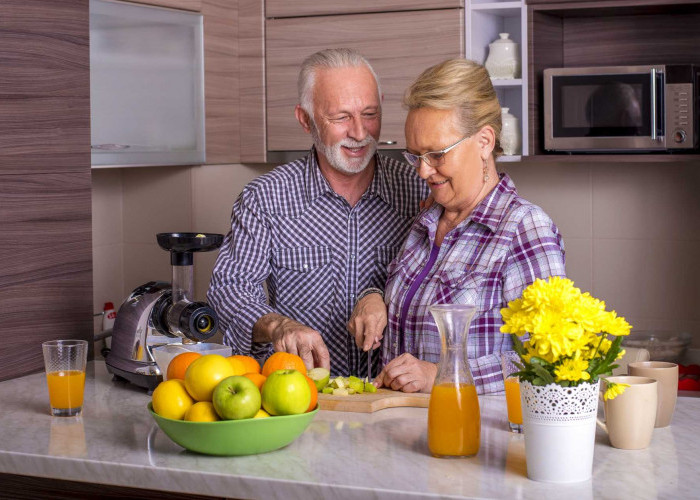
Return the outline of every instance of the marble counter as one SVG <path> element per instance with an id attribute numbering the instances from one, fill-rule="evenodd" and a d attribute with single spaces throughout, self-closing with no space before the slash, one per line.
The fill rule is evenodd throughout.
<path id="1" fill-rule="evenodd" d="M 672 427 L 655 430 L 651 447 L 640 451 L 617 450 L 609 446 L 605 433 L 597 431 L 593 480 L 572 485 L 538 483 L 527 479 L 523 437 L 506 431 L 505 401 L 502 396 L 481 397 L 482 443 L 478 456 L 465 459 L 438 459 L 430 456 L 427 447 L 427 410 L 415 408 L 386 409 L 373 414 L 321 411 L 299 439 L 280 451 L 248 457 L 209 457 L 188 452 L 171 442 L 156 425 L 146 408 L 149 398 L 142 390 L 123 383 L 112 382 L 102 362 L 89 363 L 84 412 L 82 418 L 49 417 L 47 387 L 42 373 L 0 383 L 0 472 L 174 492 L 244 498 L 456 498 L 636 498 L 698 498 L 700 431 L 700 398 L 679 398 Z"/>

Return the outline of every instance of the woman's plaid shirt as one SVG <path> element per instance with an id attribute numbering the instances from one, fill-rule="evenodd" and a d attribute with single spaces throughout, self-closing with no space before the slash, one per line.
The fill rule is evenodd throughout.
<path id="1" fill-rule="evenodd" d="M 399 255 L 389 266 L 385 300 L 388 306 L 388 326 L 382 349 L 382 359 L 385 363 L 403 353 L 410 353 L 420 359 L 435 363 L 439 361 L 441 344 L 437 328 L 428 310 L 428 305 L 446 303 L 474 304 L 478 307 L 470 327 L 467 348 L 471 371 L 479 393 L 499 392 L 504 390 L 499 354 L 512 348 L 510 336 L 499 333 L 502 322 L 500 311 L 509 302 L 519 297 L 524 289 L 536 279 L 551 276 L 565 276 L 564 245 L 557 227 L 542 209 L 518 196 L 514 185 L 507 174 L 501 174 L 499 183 L 460 225 L 447 234 L 443 241 L 435 264 L 421 284 L 410 303 L 404 331 L 400 331 L 402 306 L 409 288 L 428 260 L 443 207 L 436 204 L 418 216 Z"/>

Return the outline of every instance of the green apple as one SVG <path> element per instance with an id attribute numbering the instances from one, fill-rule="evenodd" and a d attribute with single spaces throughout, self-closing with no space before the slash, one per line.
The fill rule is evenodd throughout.
<path id="1" fill-rule="evenodd" d="M 278 370 L 270 374 L 267 378 L 262 388 L 262 407 L 271 415 L 292 415 L 305 413 L 309 406 L 311 401 L 311 390 L 304 374 L 296 370 L 290 369 Z"/>
<path id="2" fill-rule="evenodd" d="M 348 384 L 348 388 L 353 390 L 355 394 L 356 393 L 360 393 L 360 394 L 364 392 L 364 381 L 359 378 L 354 376 L 350 376 L 349 379 Z"/>
<path id="3" fill-rule="evenodd" d="M 241 376 L 230 376 L 220 381 L 214 389 L 212 396 L 212 403 L 217 414 L 224 420 L 235 420 L 253 418 L 261 407 L 261 395 L 256 385 L 248 378 Z"/>
<path id="4" fill-rule="evenodd" d="M 330 379 L 330 371 L 321 367 L 317 367 L 312 369 L 307 372 L 307 376 L 312 379 L 318 391 L 322 391 L 328 383 Z"/>
<path id="5" fill-rule="evenodd" d="M 376 393 L 377 391 L 377 389 L 375 385 L 371 382 L 366 382 L 364 385 L 364 392 L 371 393 Z"/>

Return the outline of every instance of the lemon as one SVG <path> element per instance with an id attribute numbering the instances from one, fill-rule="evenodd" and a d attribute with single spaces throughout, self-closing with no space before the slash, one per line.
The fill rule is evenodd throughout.
<path id="1" fill-rule="evenodd" d="M 185 385 L 190 395 L 197 401 L 211 401 L 214 389 L 219 382 L 223 379 L 234 375 L 234 368 L 226 357 L 216 354 L 207 354 L 193 361 L 188 367 L 185 373 Z"/>
<path id="2" fill-rule="evenodd" d="M 152 395 L 152 404 L 154 412 L 163 417 L 178 420 L 182 420 L 186 412 L 193 406 L 194 401 L 186 389 L 184 381 L 177 379 L 163 381 L 157 386 Z"/>
<path id="3" fill-rule="evenodd" d="M 266 418 L 272 416 L 264 410 L 262 409 L 260 409 L 253 418 Z"/>
<path id="4" fill-rule="evenodd" d="M 187 411 L 184 416 L 184 420 L 196 422 L 212 422 L 220 420 L 220 419 L 216 412 L 212 403 L 207 401 L 202 401 L 193 404 Z"/>

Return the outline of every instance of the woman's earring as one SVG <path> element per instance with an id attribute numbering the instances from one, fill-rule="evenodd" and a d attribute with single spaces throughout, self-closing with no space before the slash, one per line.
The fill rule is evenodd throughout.
<path id="1" fill-rule="evenodd" d="M 484 157 L 483 162 L 483 179 L 485 183 L 488 182 L 489 178 L 489 176 L 487 171 L 488 165 L 487 166 L 487 161 Z"/>

